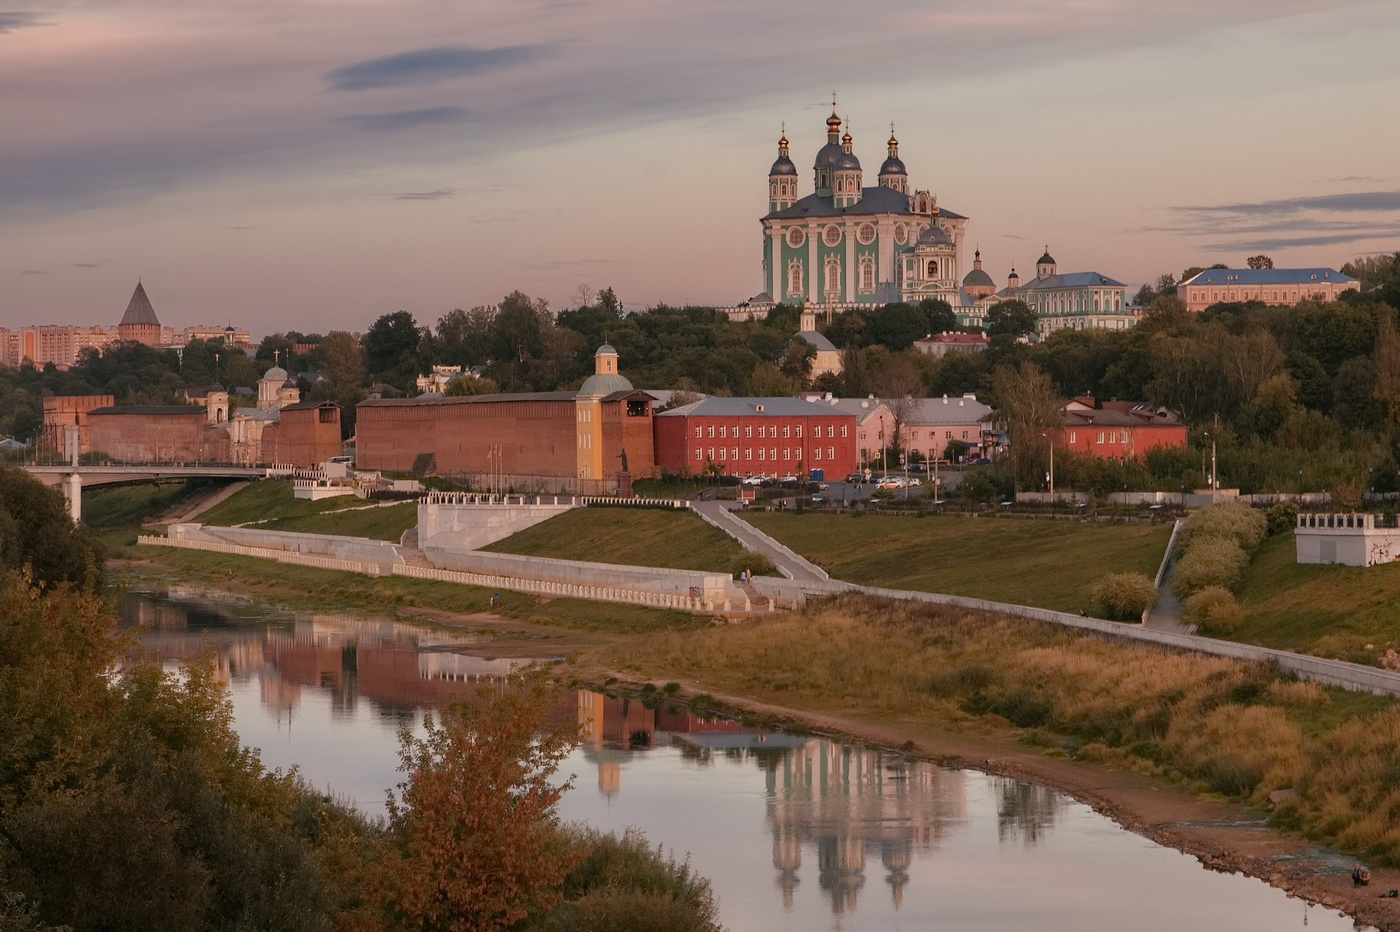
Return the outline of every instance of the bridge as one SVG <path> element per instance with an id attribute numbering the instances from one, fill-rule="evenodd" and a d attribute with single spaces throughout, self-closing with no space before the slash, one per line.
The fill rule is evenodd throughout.
<path id="1" fill-rule="evenodd" d="M 64 465 L 22 465 L 25 471 L 47 485 L 61 488 L 67 502 L 70 515 L 76 523 L 81 517 L 81 495 L 83 487 L 151 481 L 196 478 L 221 478 L 242 479 L 287 478 L 293 476 L 295 469 L 291 466 L 188 465 L 131 464 L 116 465 L 106 464 L 68 464 Z"/>

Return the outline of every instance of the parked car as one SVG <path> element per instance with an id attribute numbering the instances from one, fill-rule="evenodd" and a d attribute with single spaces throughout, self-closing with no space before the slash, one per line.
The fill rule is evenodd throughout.
<path id="1" fill-rule="evenodd" d="M 916 477 L 910 477 L 906 480 L 901 480 L 906 482 L 908 488 L 917 487 L 922 486 L 922 481 Z"/>
<path id="2" fill-rule="evenodd" d="M 891 476 L 885 476 L 880 478 L 876 484 L 877 489 L 888 490 L 902 488 L 902 478 Z"/>
<path id="3" fill-rule="evenodd" d="M 861 484 L 865 482 L 865 477 L 863 473 L 855 472 L 847 475 L 844 480 L 846 483 L 853 484 Z"/>
<path id="4" fill-rule="evenodd" d="M 741 479 L 741 483 L 746 486 L 755 487 L 761 486 L 765 477 L 758 475 L 746 475 Z"/>

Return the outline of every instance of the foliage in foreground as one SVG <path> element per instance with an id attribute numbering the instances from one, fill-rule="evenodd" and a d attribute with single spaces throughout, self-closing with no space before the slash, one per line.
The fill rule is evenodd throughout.
<path id="1" fill-rule="evenodd" d="M 559 791 L 546 785 L 552 763 L 572 744 L 571 732 L 550 730 L 537 742 L 532 729 L 548 713 L 539 684 L 498 683 L 472 707 L 448 710 L 423 739 L 404 739 L 405 778 L 387 823 L 372 821 L 308 787 L 295 773 L 269 772 L 233 731 L 231 705 L 210 655 L 174 673 L 129 658 L 109 599 L 66 583 L 42 591 L 12 568 L 0 568 L 0 929 L 37 932 L 154 930 L 499 929 L 517 921 L 551 929 L 629 928 L 610 921 L 657 891 L 646 885 L 618 887 L 620 899 L 568 874 L 571 865 L 588 863 L 593 836 L 561 829 L 552 808 Z M 686 869 L 646 849 L 649 875 L 671 876 L 667 910 L 687 921 L 636 928 L 715 930 L 707 886 Z"/>
<path id="2" fill-rule="evenodd" d="M 883 602 L 847 597 L 804 615 L 689 633 L 661 633 L 629 649 L 632 666 L 640 675 L 686 676 L 762 698 L 824 709 L 938 725 L 978 716 L 1055 736 L 1051 742 L 1085 758 L 1114 760 L 1175 778 L 1192 787 L 1262 803 L 1274 789 L 1294 788 L 1296 796 L 1275 812 L 1279 822 L 1322 842 L 1342 845 L 1379 863 L 1400 864 L 1400 793 L 1392 776 L 1400 766 L 1400 706 L 1386 698 L 1317 688 L 1269 666 L 1106 641 L 1050 626 L 946 607 Z"/>

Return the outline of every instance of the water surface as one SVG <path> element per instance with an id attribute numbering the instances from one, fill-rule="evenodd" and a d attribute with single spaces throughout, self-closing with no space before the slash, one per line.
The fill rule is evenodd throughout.
<path id="1" fill-rule="evenodd" d="M 1192 858 L 1128 832 L 1061 793 L 1034 784 L 916 762 L 887 751 L 843 745 L 823 738 L 760 731 L 672 708 L 585 692 L 570 696 L 551 715 L 583 725 L 586 738 L 561 769 L 574 783 L 560 805 L 561 815 L 607 830 L 642 829 L 650 840 L 689 860 L 715 887 L 724 924 L 734 932 L 917 929 L 1177 932 L 1192 930 L 1353 930 L 1353 923 L 1335 912 L 1310 907 L 1255 879 L 1206 871 Z M 239 734 L 272 767 L 298 767 L 309 781 L 370 812 L 381 812 L 385 791 L 397 783 L 398 731 L 419 726 L 424 713 L 510 670 L 517 661 L 489 656 L 489 644 L 445 629 L 335 613 L 289 613 L 178 590 L 168 594 L 131 593 L 122 604 L 125 619 L 147 625 L 142 642 L 169 660 L 195 655 L 208 644 L 217 651 L 219 669 L 229 685 Z"/>

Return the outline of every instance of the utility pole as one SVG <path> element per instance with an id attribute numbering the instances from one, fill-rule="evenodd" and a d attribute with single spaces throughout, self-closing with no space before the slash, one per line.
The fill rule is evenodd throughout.
<path id="1" fill-rule="evenodd" d="M 1048 433 L 1041 433 L 1049 442 L 1048 492 L 1051 508 L 1053 509 L 1055 503 L 1054 484 L 1054 438 Z"/>
<path id="2" fill-rule="evenodd" d="M 1216 440 L 1209 432 L 1204 432 L 1203 436 L 1210 439 L 1211 443 L 1211 459 L 1210 464 L 1209 487 L 1213 494 L 1218 491 L 1217 455 Z"/>

